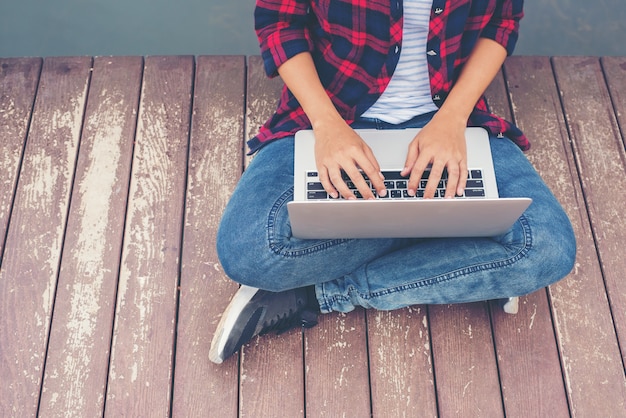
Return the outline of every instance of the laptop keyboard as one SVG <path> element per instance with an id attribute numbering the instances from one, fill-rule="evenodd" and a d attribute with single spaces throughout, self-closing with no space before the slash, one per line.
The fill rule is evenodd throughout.
<path id="1" fill-rule="evenodd" d="M 431 170 L 427 170 L 423 173 L 414 197 L 409 196 L 407 189 L 408 182 L 408 178 L 400 175 L 400 170 L 397 171 L 383 171 L 387 192 L 386 196 L 382 197 L 377 196 L 376 191 L 372 189 L 375 197 L 382 199 L 409 199 L 422 198 Z M 472 169 L 468 171 L 468 176 L 464 195 L 456 197 L 475 198 L 485 198 L 485 192 L 482 174 L 482 169 Z M 307 200 L 317 200 L 332 199 L 323 188 L 316 171 L 307 172 Z M 444 171 L 435 193 L 435 198 L 444 198 L 447 184 L 447 171 Z M 342 173 L 343 178 L 347 185 L 354 193 L 357 198 L 362 198 L 362 196 L 350 179 L 346 173 Z M 364 177 L 371 189 L 371 183 L 365 174 Z"/>

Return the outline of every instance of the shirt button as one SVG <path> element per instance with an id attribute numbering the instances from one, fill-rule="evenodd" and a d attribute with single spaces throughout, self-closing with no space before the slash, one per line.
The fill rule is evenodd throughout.
<path id="1" fill-rule="evenodd" d="M 443 8 L 437 7 L 435 10 L 435 14 L 437 14 L 437 15 L 442 13 L 443 12 Z"/>
<path id="2" fill-rule="evenodd" d="M 399 47 L 397 44 L 395 47 L 395 53 L 397 54 L 398 53 L 400 48 Z"/>
<path id="3" fill-rule="evenodd" d="M 429 50 L 427 53 L 427 55 L 432 56 L 436 56 L 437 54 L 437 52 L 433 50 Z"/>

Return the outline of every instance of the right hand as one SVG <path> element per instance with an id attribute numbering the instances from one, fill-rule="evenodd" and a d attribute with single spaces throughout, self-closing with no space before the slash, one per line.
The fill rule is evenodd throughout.
<path id="1" fill-rule="evenodd" d="M 355 131 L 342 118 L 336 118 L 323 123 L 317 123 L 313 128 L 315 136 L 315 157 L 320 180 L 327 193 L 335 199 L 340 195 L 346 199 L 352 199 L 356 198 L 342 177 L 342 169 L 348 175 L 364 199 L 375 199 L 374 195 L 366 182 L 362 173 L 366 174 L 379 196 L 386 195 L 383 176 L 378 163 L 371 149 Z"/>

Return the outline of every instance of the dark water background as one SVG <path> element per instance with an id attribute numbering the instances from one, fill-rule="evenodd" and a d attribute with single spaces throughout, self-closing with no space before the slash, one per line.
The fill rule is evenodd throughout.
<path id="1" fill-rule="evenodd" d="M 259 53 L 253 26 L 252 13 L 255 0 L 0 0 L 0 57 L 74 55 L 244 54 L 255 55 Z M 517 55 L 626 55 L 626 0 L 525 0 L 526 16 L 522 22 L 521 34 L 516 51 Z"/>

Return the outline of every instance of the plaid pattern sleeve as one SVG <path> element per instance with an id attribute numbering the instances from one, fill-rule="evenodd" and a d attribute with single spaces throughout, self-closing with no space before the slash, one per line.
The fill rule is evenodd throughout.
<path id="1" fill-rule="evenodd" d="M 292 57 L 302 52 L 309 51 L 314 47 L 309 41 L 307 22 L 308 2 L 303 0 L 276 1 L 259 1 L 255 11 L 255 26 L 261 45 L 261 53 L 268 76 L 273 77 L 278 75 L 277 70 L 280 65 Z"/>
<path id="2" fill-rule="evenodd" d="M 255 28 L 259 41 L 266 72 L 271 77 L 276 76 L 280 65 L 296 54 L 307 51 L 311 53 L 322 83 L 338 111 L 349 123 L 374 104 L 388 84 L 398 62 L 402 47 L 402 0 L 257 0 L 255 11 Z M 427 52 L 431 90 L 435 104 L 441 106 L 479 37 L 488 37 L 503 45 L 509 54 L 513 51 L 517 38 L 519 22 L 523 15 L 523 0 L 433 0 L 427 47 Z M 291 92 L 285 87 L 282 92 L 276 112 L 260 129 L 258 134 L 248 142 L 251 154 L 271 140 L 294 134 L 297 130 L 311 128 L 308 118 Z M 475 126 L 483 126 L 496 135 L 502 134 L 511 138 L 523 149 L 530 148 L 527 139 L 515 126 L 489 113 L 484 97 L 478 102 L 468 124 Z"/>

